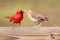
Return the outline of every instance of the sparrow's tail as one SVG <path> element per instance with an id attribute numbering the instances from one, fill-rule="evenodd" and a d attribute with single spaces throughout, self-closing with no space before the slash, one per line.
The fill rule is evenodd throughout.
<path id="1" fill-rule="evenodd" d="M 46 21 L 56 27 L 58 26 L 56 25 L 49 20 L 48 19 L 46 16 L 45 20 L 46 18 L 45 22 Z"/>

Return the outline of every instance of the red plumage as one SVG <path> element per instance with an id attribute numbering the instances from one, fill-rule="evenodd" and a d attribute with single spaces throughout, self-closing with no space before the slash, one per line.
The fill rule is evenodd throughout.
<path id="1" fill-rule="evenodd" d="M 9 22 L 18 23 L 20 24 L 23 19 L 23 15 L 24 11 L 22 10 L 18 10 L 15 15 L 11 17 L 9 16 L 5 16 L 5 18 L 7 18 L 11 21 Z"/>

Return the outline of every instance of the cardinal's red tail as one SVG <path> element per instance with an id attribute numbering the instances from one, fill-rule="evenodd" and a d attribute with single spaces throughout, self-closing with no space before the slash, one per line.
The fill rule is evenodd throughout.
<path id="1" fill-rule="evenodd" d="M 5 18 L 12 19 L 10 18 L 12 17 L 8 16 L 3 17 Z"/>

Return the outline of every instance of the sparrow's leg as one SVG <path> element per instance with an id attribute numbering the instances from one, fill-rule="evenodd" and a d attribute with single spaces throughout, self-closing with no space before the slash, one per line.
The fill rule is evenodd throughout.
<path id="1" fill-rule="evenodd" d="M 41 23 L 40 19 L 35 19 L 38 21 L 35 21 L 36 25 L 34 27 L 34 31 L 38 29 L 40 27 Z"/>
<path id="2" fill-rule="evenodd" d="M 41 27 L 41 23 L 39 22 L 37 22 L 34 28 L 34 31 L 39 30 L 37 29 Z"/>
<path id="3" fill-rule="evenodd" d="M 38 20 L 36 24 L 36 26 L 42 25 L 41 24 L 41 20 Z"/>

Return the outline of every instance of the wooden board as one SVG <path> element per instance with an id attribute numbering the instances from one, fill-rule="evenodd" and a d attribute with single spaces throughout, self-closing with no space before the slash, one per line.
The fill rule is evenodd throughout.
<path id="1" fill-rule="evenodd" d="M 55 38 L 55 40 L 60 40 L 60 27 L 40 27 L 36 29 L 36 27 L 0 27 L 0 36 L 10 37 L 15 38 L 22 40 L 39 40 L 37 39 L 44 40 L 52 40 L 53 38 L 51 36 L 52 33 Z"/>
<path id="2" fill-rule="evenodd" d="M 60 32 L 60 27 L 41 27 L 37 29 L 34 28 L 36 27 L 13 27 L 15 28 L 11 27 L 0 27 L 0 33 L 2 33 L 7 34 L 5 33 L 10 34 L 14 35 L 12 34 L 16 35 L 14 34 L 21 35 L 46 35 L 44 34 L 49 35 L 50 33 L 59 34 Z"/>

